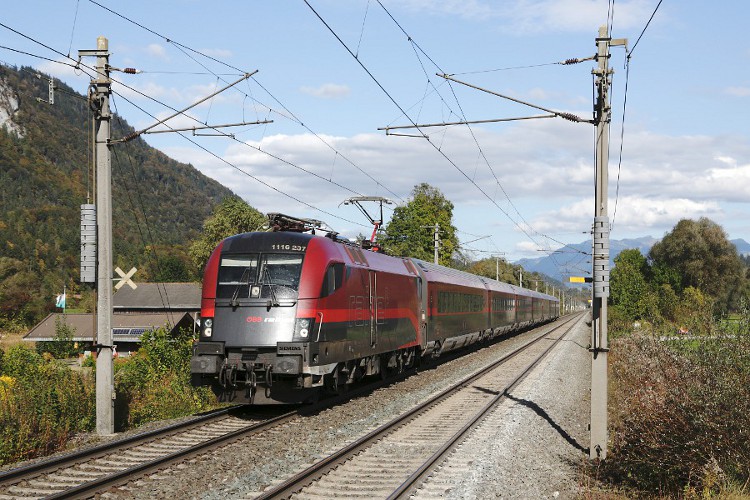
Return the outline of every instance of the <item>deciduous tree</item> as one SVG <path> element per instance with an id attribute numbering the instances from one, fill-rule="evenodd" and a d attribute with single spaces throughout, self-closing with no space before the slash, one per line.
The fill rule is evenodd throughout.
<path id="1" fill-rule="evenodd" d="M 676 270 L 681 277 L 681 291 L 688 287 L 693 287 L 716 299 L 716 311 L 721 312 L 730 309 L 738 304 L 745 282 L 745 269 L 734 245 L 729 241 L 723 228 L 706 217 L 697 221 L 686 219 L 681 220 L 662 240 L 653 246 L 649 255 L 655 265 L 651 267 L 662 266 Z"/>
<path id="2" fill-rule="evenodd" d="M 452 223 L 453 204 L 436 188 L 426 183 L 422 183 L 414 187 L 409 202 L 396 208 L 386 230 L 387 236 L 383 242 L 385 250 L 392 255 L 417 258 L 428 261 L 433 261 L 434 253 L 434 227 L 436 223 L 440 225 L 439 263 L 450 267 L 452 254 L 458 247 L 458 239 L 455 234 L 456 230 Z"/>
<path id="3" fill-rule="evenodd" d="M 230 236 L 246 232 L 256 231 L 262 228 L 266 221 L 263 214 L 238 197 L 227 197 L 216 207 L 212 215 L 207 218 L 203 225 L 203 231 L 199 238 L 191 245 L 189 252 L 200 276 L 211 253 L 221 240 Z"/>

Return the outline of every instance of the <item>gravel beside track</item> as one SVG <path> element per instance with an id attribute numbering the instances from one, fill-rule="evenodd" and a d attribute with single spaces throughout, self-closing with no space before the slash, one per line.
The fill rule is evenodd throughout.
<path id="1" fill-rule="evenodd" d="M 446 498 L 451 499 L 484 498 L 522 499 L 535 498 L 578 498 L 582 493 L 579 489 L 579 478 L 582 462 L 588 453 L 589 435 L 588 431 L 590 395 L 590 354 L 587 349 L 590 329 L 581 321 L 574 331 L 511 393 L 509 399 L 500 405 L 486 421 L 481 424 L 439 468 L 439 473 L 421 487 L 413 498 Z"/>

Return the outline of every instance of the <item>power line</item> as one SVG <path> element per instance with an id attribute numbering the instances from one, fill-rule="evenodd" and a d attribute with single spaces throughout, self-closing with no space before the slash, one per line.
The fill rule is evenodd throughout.
<path id="1" fill-rule="evenodd" d="M 184 54 L 202 67 L 211 74 L 219 78 L 221 75 L 214 72 L 190 54 L 188 52 L 201 56 L 244 74 L 246 72 L 230 64 L 176 41 L 110 8 L 103 5 L 95 0 L 89 0 L 92 4 L 96 5 L 118 17 L 131 23 L 173 45 Z M 290 118 L 304 128 L 335 153 L 342 157 L 344 160 L 396 198 L 404 202 L 403 198 L 391 190 L 357 165 L 345 155 L 332 146 L 332 145 L 300 120 L 267 89 L 253 76 L 253 81 L 257 84 L 293 118 Z M 253 97 L 243 93 L 247 97 L 254 101 L 271 109 Z M 279 113 L 280 116 L 290 117 Z M 242 93 L 240 90 L 235 90 Z"/>
<path id="2" fill-rule="evenodd" d="M 403 110 L 386 91 L 388 96 L 407 118 L 438 152 L 442 155 L 473 184 L 520 230 L 533 242 L 536 243 L 533 237 L 503 209 L 485 192 L 456 165 L 444 152 L 425 136 L 421 129 Z M 480 145 L 471 127 L 467 123 L 467 126 L 478 149 L 486 164 L 509 203 L 513 208 L 523 222 L 534 232 L 545 238 L 549 239 L 565 246 L 565 244 L 554 239 L 548 236 L 537 232 L 532 227 L 522 216 L 515 205 L 512 201 L 500 182 L 483 150 Z M 406 37 L 413 47 L 416 54 L 416 48 L 438 69 L 442 72 L 445 73 L 442 69 L 419 45 L 406 31 L 380 0 L 376 0 L 381 7 Z M 305 0 L 305 2 L 310 8 L 346 49 L 351 55 L 351 52 L 345 44 L 328 25 L 309 3 Z M 460 103 L 452 86 L 449 81 L 449 87 L 465 121 L 466 118 Z M 379 83 L 357 58 L 359 63 L 377 84 L 385 91 Z M 423 70 L 426 72 L 420 58 L 417 53 L 417 57 Z M 570 64 L 574 60 L 568 60 Z"/>
<path id="3" fill-rule="evenodd" d="M 296 197 L 278 188 L 247 172 L 225 159 L 216 154 L 184 134 L 177 132 L 183 138 L 218 160 L 261 184 L 278 193 L 311 209 L 324 214 L 351 224 L 357 225 L 363 227 L 370 227 L 365 225 L 339 216 L 315 206 Z M 127 102 L 145 114 L 155 119 L 156 117 L 121 94 L 117 94 Z M 170 107 L 165 104 L 160 103 L 166 107 Z M 157 102 L 160 102 L 153 98 L 149 97 Z M 170 129 L 169 125 L 165 124 Z"/>
<path id="4" fill-rule="evenodd" d="M 655 8 L 632 47 L 627 53 L 625 61 L 625 69 L 626 73 L 624 94 L 621 127 L 621 132 L 618 165 L 618 172 L 617 176 L 615 202 L 611 227 L 614 227 L 616 219 L 619 197 L 620 181 L 622 162 L 624 138 L 624 128 L 626 112 L 627 99 L 629 79 L 630 62 L 633 52 L 645 33 L 651 22 L 655 16 L 663 0 L 659 0 Z M 614 0 L 612 0 L 612 10 L 613 8 Z"/>
<path id="5" fill-rule="evenodd" d="M 662 3 L 663 0 L 659 0 L 659 1 L 655 8 L 646 24 L 630 50 L 627 57 L 630 58 L 633 52 L 642 38 Z"/>
<path id="6" fill-rule="evenodd" d="M 80 2 L 80 0 L 76 0 L 76 5 L 74 17 L 71 32 L 69 47 L 68 52 L 68 57 L 70 56 L 75 30 Z"/>
<path id="7" fill-rule="evenodd" d="M 314 206 L 278 189 L 254 176 L 240 169 L 182 134 L 179 134 L 205 151 L 262 184 L 310 208 L 338 219 L 364 227 L 368 227 L 361 224 L 338 216 Z M 233 139 L 238 142 L 286 164 L 317 177 L 325 181 L 342 188 L 354 194 L 362 194 L 324 177 L 314 173 L 280 157 L 269 152 L 265 151 L 261 148 L 253 146 L 228 135 L 222 134 Z M 1 26 L 67 59 L 72 59 L 72 58 L 34 38 L 24 34 L 0 22 Z M 171 107 L 160 101 L 128 85 L 121 81 L 112 78 L 113 82 L 117 83 L 130 90 L 149 99 L 162 106 L 177 111 Z M 124 100 L 143 112 L 155 119 L 155 117 L 125 97 L 120 95 Z M 94 69 L 79 61 L 76 65 L 68 64 L 67 65 L 80 69 L 82 66 L 96 73 Z M 189 115 L 185 116 L 200 123 L 197 119 Z M 150 32 L 155 33 L 151 30 L 144 28 Z M 97 3 L 92 0 L 92 3 Z M 344 155 L 341 156 L 346 159 Z"/>
<path id="8" fill-rule="evenodd" d="M 146 243 L 150 240 L 156 263 L 157 273 L 161 274 L 161 269 L 155 243 L 146 214 L 145 206 L 138 187 L 138 182 L 134 165 L 131 156 L 126 154 L 130 166 L 130 170 L 135 187 L 135 193 L 137 197 L 146 230 L 148 234 L 148 241 L 144 236 L 137 214 L 136 208 L 130 195 L 131 189 L 124 174 L 123 179 L 125 186 L 125 191 L 132 210 L 135 217 L 136 226 L 140 235 L 145 255 L 151 265 L 152 263 L 151 254 L 148 250 Z M 168 312 L 172 324 L 175 323 L 172 311 L 170 306 L 168 294 L 165 287 L 163 296 L 161 290 L 157 283 L 157 290 L 159 294 L 162 305 Z M 112 103 L 115 110 L 115 116 L 120 126 L 124 129 L 124 126 L 120 119 L 114 99 L 112 99 Z M 117 147 L 112 148 L 116 160 L 115 164 L 121 166 Z"/>
<path id="9" fill-rule="evenodd" d="M 184 134 L 179 134 L 185 139 L 220 161 L 226 164 L 276 192 L 312 209 L 348 223 L 364 227 L 368 227 L 363 224 L 344 218 L 319 208 L 279 189 L 240 168 L 209 150 Z M 70 59 L 70 57 L 34 38 L 24 34 L 0 22 L 0 26 L 5 28 L 65 58 Z M 133 88 L 122 82 L 113 79 L 113 81 L 122 85 L 126 88 L 146 97 L 163 106 L 175 110 L 164 103 Z M 145 114 L 157 120 L 157 118 L 138 105 L 123 95 L 117 94 L 127 102 Z M 78 68 L 82 67 L 91 71 L 95 74 L 96 70 L 81 62 L 78 62 L 74 67 Z M 92 75 L 84 70 L 82 70 L 91 77 Z M 281 158 L 271 156 L 283 161 Z M 95 4 L 93 0 L 88 0 Z M 195 118 L 185 115 L 192 119 Z"/>
<path id="10" fill-rule="evenodd" d="M 621 124 L 620 143 L 617 175 L 615 199 L 612 222 L 610 226 L 611 230 L 613 229 L 615 224 L 619 199 L 620 181 L 622 163 L 624 142 L 624 127 L 625 123 L 627 99 L 629 79 L 629 70 L 630 66 L 629 57 L 626 60 L 625 70 L 626 70 L 624 94 L 622 115 Z"/>

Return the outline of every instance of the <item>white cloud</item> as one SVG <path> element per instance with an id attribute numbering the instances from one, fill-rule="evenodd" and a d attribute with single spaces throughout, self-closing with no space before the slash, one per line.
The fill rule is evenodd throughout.
<path id="1" fill-rule="evenodd" d="M 603 24 L 607 18 L 607 2 L 588 0 L 517 0 L 501 2 L 494 2 L 478 0 L 406 0 L 403 4 L 410 10 L 430 13 L 438 15 L 457 16 L 470 20 L 493 21 L 504 21 L 505 28 L 512 32 L 523 33 L 532 33 L 553 31 L 564 32 L 591 32 L 592 28 Z M 654 3 L 647 0 L 631 0 L 617 3 L 615 7 L 616 25 L 619 30 L 641 26 L 650 17 Z"/>
<path id="2" fill-rule="evenodd" d="M 609 197 L 610 223 L 613 223 L 613 238 L 618 238 L 617 234 L 660 234 L 667 228 L 671 227 L 681 219 L 688 218 L 696 219 L 701 217 L 718 218 L 724 213 L 717 201 L 697 201 L 685 198 L 648 198 L 635 196 L 619 197 L 615 214 L 615 197 Z M 537 215 L 531 224 L 536 231 L 542 233 L 566 233 L 579 231 L 590 226 L 593 219 L 594 206 L 593 198 L 588 198 Z"/>
<path id="3" fill-rule="evenodd" d="M 166 51 L 164 47 L 160 44 L 152 43 L 145 48 L 145 52 L 149 55 L 156 58 L 164 60 L 168 60 L 168 56 Z"/>
<path id="4" fill-rule="evenodd" d="M 360 134 L 351 137 L 320 135 L 323 140 L 337 150 L 338 154 L 313 134 L 267 136 L 244 144 L 232 143 L 221 156 L 236 168 L 209 158 L 180 156 L 227 186 L 262 211 L 294 211 L 341 225 L 329 216 L 317 214 L 282 193 L 351 220 L 360 218 L 338 204 L 355 193 L 407 199 L 414 185 L 425 181 L 438 188 L 458 207 L 462 218 L 455 223 L 470 233 L 479 220 L 493 221 L 492 231 L 514 233 L 513 239 L 526 238 L 514 223 L 521 223 L 516 208 L 536 232 L 553 236 L 579 234 L 589 228 L 593 214 L 594 169 L 591 148 L 591 128 L 557 120 L 543 120 L 495 130 L 474 128 L 475 134 L 495 173 L 489 170 L 465 128 L 452 128 L 440 142 L 441 149 L 467 176 L 463 175 L 424 139 L 391 137 L 376 133 Z M 720 223 L 750 200 L 750 143 L 737 137 L 667 136 L 635 131 L 627 136 L 613 237 L 661 235 L 682 218 L 710 217 Z M 611 218 L 615 207 L 617 164 L 610 162 L 609 210 Z M 496 176 L 513 202 L 512 207 L 495 181 Z M 249 174 L 274 187 L 270 188 L 252 179 Z M 509 213 L 515 222 L 511 223 L 502 211 Z M 498 204 L 489 202 L 482 191 Z"/>
<path id="5" fill-rule="evenodd" d="M 300 87 L 300 92 L 316 97 L 326 99 L 336 99 L 346 97 L 350 94 L 350 90 L 349 86 L 330 83 L 326 83 L 318 87 L 310 87 L 306 86 Z"/>
<path id="6" fill-rule="evenodd" d="M 726 88 L 724 92 L 728 95 L 736 97 L 746 97 L 750 96 L 750 87 L 742 86 L 735 86 Z"/>

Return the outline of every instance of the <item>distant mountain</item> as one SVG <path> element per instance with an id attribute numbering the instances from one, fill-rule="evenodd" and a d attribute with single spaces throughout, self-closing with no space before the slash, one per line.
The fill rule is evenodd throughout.
<path id="1" fill-rule="evenodd" d="M 516 262 L 523 266 L 526 270 L 545 274 L 557 280 L 567 282 L 568 276 L 586 276 L 591 270 L 590 255 L 592 242 L 588 240 L 577 244 L 573 244 L 559 249 L 550 255 L 533 259 L 522 259 Z M 614 259 L 622 251 L 628 249 L 639 249 L 645 256 L 654 244 L 660 240 L 648 236 L 635 239 L 610 240 L 610 267 L 614 267 Z"/>
<path id="2" fill-rule="evenodd" d="M 26 66 L 18 69 L 0 65 L 0 227 L 0 330 L 4 321 L 15 319 L 27 324 L 54 307 L 51 297 L 75 286 L 79 276 L 80 230 L 80 205 L 86 203 L 92 188 L 89 170 L 91 163 L 91 114 L 86 97 L 57 80 L 54 104 L 38 101 L 48 97 L 48 77 Z M 230 190 L 202 174 L 192 166 L 173 160 L 139 139 L 113 147 L 112 159 L 114 264 L 125 269 L 135 266 L 140 270 L 136 278 L 145 278 L 147 273 L 154 274 L 156 266 L 151 248 L 159 248 L 159 255 L 185 261 L 187 247 L 202 228 L 202 223 L 219 201 L 233 194 Z M 114 114 L 112 121 L 112 138 L 122 137 L 134 130 L 121 118 Z"/>
<path id="3" fill-rule="evenodd" d="M 750 255 L 750 244 L 743 239 L 733 239 L 735 240 L 730 240 L 737 248 L 738 253 L 743 256 L 747 256 Z"/>
<path id="4" fill-rule="evenodd" d="M 516 262 L 526 270 L 545 274 L 557 280 L 567 282 L 567 276 L 584 276 L 592 270 L 589 256 L 582 254 L 591 252 L 591 240 L 558 249 L 550 255 L 533 259 L 522 259 Z M 647 255 L 653 245 L 661 240 L 648 236 L 635 239 L 610 240 L 610 267 L 614 268 L 614 260 L 621 251 L 628 249 L 638 249 L 643 255 Z M 743 239 L 729 240 L 736 246 L 739 254 L 745 256 L 750 255 L 750 244 Z"/>

